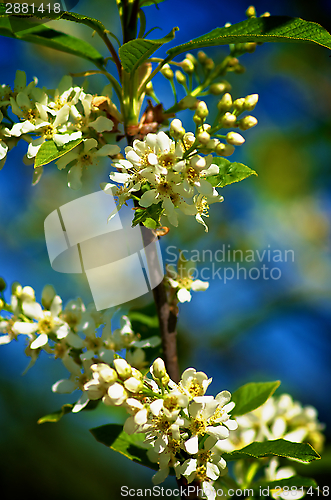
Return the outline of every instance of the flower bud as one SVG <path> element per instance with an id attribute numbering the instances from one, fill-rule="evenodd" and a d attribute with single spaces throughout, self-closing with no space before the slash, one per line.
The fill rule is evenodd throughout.
<path id="1" fill-rule="evenodd" d="M 249 18 L 256 17 L 256 10 L 254 6 L 249 6 L 246 11 L 246 16 Z"/>
<path id="2" fill-rule="evenodd" d="M 196 109 L 197 105 L 198 105 L 198 101 L 196 97 L 190 95 L 186 95 L 181 101 L 180 100 L 178 104 L 181 110 L 182 109 Z"/>
<path id="3" fill-rule="evenodd" d="M 233 57 L 228 60 L 228 65 L 231 69 L 232 68 L 238 65 L 239 64 L 239 60 L 235 57 Z"/>
<path id="4" fill-rule="evenodd" d="M 207 117 L 209 113 L 208 108 L 205 102 L 200 100 L 196 109 L 195 113 L 198 117 L 203 119 Z"/>
<path id="5" fill-rule="evenodd" d="M 1 276 L 0 279 L 0 292 L 4 291 L 6 289 L 7 285 L 5 281 Z"/>
<path id="6" fill-rule="evenodd" d="M 0 311 L 1 311 L 4 305 L 4 302 L 1 298 L 0 300 Z"/>
<path id="7" fill-rule="evenodd" d="M 130 377 L 132 373 L 132 368 L 127 362 L 127 361 L 121 358 L 116 358 L 118 359 L 114 359 L 114 365 L 116 370 L 118 374 L 122 379 L 126 379 Z"/>
<path id="8" fill-rule="evenodd" d="M 103 399 L 104 404 L 109 405 L 114 405 L 119 406 L 123 404 L 126 400 L 128 398 L 128 394 L 124 387 L 120 384 L 116 382 L 116 383 L 112 384 L 108 389 L 107 394 Z"/>
<path id="9" fill-rule="evenodd" d="M 234 68 L 234 72 L 238 74 L 241 74 L 245 72 L 246 70 L 246 68 L 241 64 L 237 64 Z"/>
<path id="10" fill-rule="evenodd" d="M 154 94 L 154 90 L 153 85 L 151 81 L 150 81 L 146 84 L 145 88 L 145 92 L 147 96 L 153 96 Z"/>
<path id="11" fill-rule="evenodd" d="M 229 93 L 225 93 L 219 102 L 217 106 L 220 112 L 224 112 L 229 111 L 232 107 L 232 98 L 230 94 Z"/>
<path id="12" fill-rule="evenodd" d="M 235 125 L 237 118 L 235 115 L 230 113 L 231 112 L 226 112 L 220 121 L 223 127 L 232 127 Z"/>
<path id="13" fill-rule="evenodd" d="M 256 49 L 257 44 L 254 42 L 248 42 L 244 44 L 244 49 L 245 49 L 247 53 L 253 53 Z"/>
<path id="14" fill-rule="evenodd" d="M 42 291 L 41 303 L 45 308 L 46 309 L 50 309 L 51 304 L 56 294 L 54 287 L 51 285 L 45 285 Z"/>
<path id="15" fill-rule="evenodd" d="M 197 65 L 197 61 L 198 62 L 196 58 L 192 55 L 194 54 L 188 53 L 187 53 L 185 57 L 187 58 L 185 59 L 188 59 L 195 65 L 193 66 Z"/>
<path id="16" fill-rule="evenodd" d="M 141 392 L 141 391 L 143 388 L 143 382 L 134 377 L 130 377 L 124 381 L 124 387 L 129 391 L 135 393 Z"/>
<path id="17" fill-rule="evenodd" d="M 214 138 L 215 139 L 210 139 L 206 145 L 207 148 L 212 150 L 215 149 L 218 144 L 220 144 L 220 141 L 219 140 Z"/>
<path id="18" fill-rule="evenodd" d="M 260 17 L 270 17 L 271 13 L 270 15 L 270 11 L 269 13 L 268 11 L 262 14 L 261 15 Z"/>
<path id="19" fill-rule="evenodd" d="M 160 71 L 163 76 L 168 79 L 171 80 L 173 79 L 174 75 L 173 71 L 169 65 L 170 64 L 164 64 Z"/>
<path id="20" fill-rule="evenodd" d="M 177 119 L 174 119 L 170 124 L 170 130 L 176 132 L 180 131 L 183 128 L 181 120 Z"/>
<path id="21" fill-rule="evenodd" d="M 22 287 L 20 283 L 18 282 L 13 282 L 11 286 L 11 291 L 12 295 L 18 296 L 20 295 L 22 291 Z"/>
<path id="22" fill-rule="evenodd" d="M 237 111 L 239 113 L 243 112 L 245 109 L 245 98 L 238 98 L 233 102 L 233 106 L 236 112 Z"/>
<path id="23" fill-rule="evenodd" d="M 246 96 L 245 101 L 245 110 L 250 111 L 252 111 L 255 107 L 258 101 L 259 97 L 259 95 L 257 94 L 254 94 Z"/>
<path id="24" fill-rule="evenodd" d="M 233 145 L 220 143 L 215 149 L 215 153 L 220 156 L 228 156 L 232 155 L 235 150 L 235 149 Z"/>
<path id="25" fill-rule="evenodd" d="M 176 79 L 179 84 L 184 85 L 186 84 L 186 77 L 180 70 L 176 70 L 175 75 Z"/>
<path id="26" fill-rule="evenodd" d="M 198 59 L 201 64 L 204 64 L 205 60 L 208 58 L 207 54 L 203 51 L 199 51 L 197 54 Z"/>
<path id="27" fill-rule="evenodd" d="M 209 132 L 203 131 L 199 133 L 197 137 L 198 141 L 202 144 L 207 144 L 209 142 L 210 138 Z"/>
<path id="28" fill-rule="evenodd" d="M 98 374 L 99 378 L 103 382 L 111 384 L 117 381 L 118 377 L 118 376 L 115 370 L 108 365 L 104 363 L 98 363 L 100 364 L 95 364 L 91 366 L 92 371 L 97 374 Z"/>
<path id="29" fill-rule="evenodd" d="M 239 133 L 233 132 L 229 132 L 226 137 L 227 143 L 232 145 L 237 146 L 242 145 L 245 141 L 244 137 L 242 137 Z"/>
<path id="30" fill-rule="evenodd" d="M 35 292 L 33 288 L 29 286 L 24 286 L 20 294 L 20 299 L 23 301 L 30 300 L 34 301 L 35 299 Z"/>
<path id="31" fill-rule="evenodd" d="M 212 60 L 214 59 L 208 58 L 207 58 L 204 63 L 205 66 L 207 70 L 211 70 L 214 69 L 215 65 L 214 61 Z"/>
<path id="32" fill-rule="evenodd" d="M 218 95 L 223 93 L 231 89 L 231 85 L 226 81 L 225 80 L 220 82 L 212 84 L 209 89 L 210 93 L 214 95 Z"/>
<path id="33" fill-rule="evenodd" d="M 152 374 L 153 378 L 157 379 L 161 379 L 161 378 L 166 376 L 168 374 L 167 373 L 164 362 L 161 358 L 157 358 L 153 363 L 152 368 Z"/>
<path id="34" fill-rule="evenodd" d="M 248 115 L 241 119 L 238 123 L 241 130 L 247 130 L 257 125 L 258 122 L 256 118 L 250 115 Z"/>
<path id="35" fill-rule="evenodd" d="M 180 63 L 181 67 L 182 68 L 184 72 L 189 73 L 187 74 L 193 73 L 194 69 L 194 65 L 192 61 L 190 59 L 186 58 Z"/>
<path id="36" fill-rule="evenodd" d="M 188 149 L 194 144 L 195 140 L 195 136 L 192 132 L 188 132 L 183 136 L 183 140 L 185 145 Z"/>
<path id="37" fill-rule="evenodd" d="M 203 170 L 206 166 L 206 162 L 205 158 L 198 155 L 196 155 L 192 157 L 190 161 L 190 166 L 196 170 L 199 171 L 199 170 Z"/>

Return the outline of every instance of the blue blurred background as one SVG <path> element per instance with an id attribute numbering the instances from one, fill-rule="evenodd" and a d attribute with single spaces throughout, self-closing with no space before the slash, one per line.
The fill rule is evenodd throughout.
<path id="1" fill-rule="evenodd" d="M 330 426 L 330 332 L 331 328 L 330 289 L 331 267 L 330 248 L 331 176 L 331 60 L 327 49 L 311 45 L 270 43 L 257 47 L 256 52 L 241 57 L 247 72 L 243 75 L 229 74 L 234 98 L 258 92 L 260 101 L 253 113 L 259 120 L 258 127 L 244 133 L 247 142 L 230 159 L 244 163 L 257 171 L 258 176 L 224 188 L 225 203 L 211 206 L 208 235 L 204 234 L 203 227 L 185 217 L 180 220 L 180 231 L 172 229 L 162 241 L 164 259 L 169 258 L 168 245 L 187 251 L 209 249 L 213 252 L 222 248 L 249 250 L 294 250 L 294 261 L 239 264 L 248 267 L 277 267 L 281 269 L 280 280 L 234 279 L 225 283 L 216 277 L 206 292 L 193 294 L 192 303 L 180 305 L 178 335 L 181 369 L 193 366 L 213 377 L 212 393 L 225 389 L 233 391 L 241 384 L 251 381 L 282 380 L 280 392 L 288 392 L 303 403 L 316 406 L 321 420 Z M 60 407 L 63 403 L 75 401 L 75 396 L 61 396 L 50 393 L 50 385 L 67 374 L 59 362 L 50 361 L 45 354 L 25 376 L 20 376 L 27 364 L 22 340 L 0 348 L 0 400 L 2 492 L 16 498 L 27 492 L 37 498 L 98 498 L 102 500 L 118 498 L 121 484 L 129 484 L 138 487 L 150 486 L 151 471 L 129 462 L 95 442 L 87 429 L 110 422 L 124 422 L 124 412 L 102 409 L 95 412 L 67 416 L 58 424 L 36 425 L 39 417 Z M 99 166 L 95 177 L 86 178 L 86 187 L 78 194 L 66 188 L 66 175 L 50 163 L 38 185 L 31 185 L 33 167 L 22 164 L 25 146 L 20 144 L 11 153 L 0 175 L 0 274 L 9 284 L 15 280 L 34 287 L 39 300 L 43 284 L 52 283 L 65 302 L 80 295 L 87 303 L 92 300 L 85 277 L 55 273 L 50 267 L 43 234 L 43 220 L 51 211 L 70 200 L 98 189 L 99 182 L 106 182 L 110 165 Z M 151 37 L 161 37 L 177 25 L 176 44 L 205 33 L 218 26 L 243 20 L 248 3 L 241 0 L 204 2 L 167 0 L 157 8 L 153 6 L 146 9 L 148 27 L 161 26 Z M 36 75 L 41 86 L 55 88 L 63 74 L 93 69 L 89 63 L 58 52 L 6 38 L 1 38 L 1 83 L 13 85 L 16 68 L 26 71 L 29 82 Z M 268 10 L 274 15 L 289 15 L 317 22 L 331 30 L 331 5 L 327 0 L 311 3 L 283 0 L 254 2 L 259 15 Z M 114 2 L 91 2 L 81 0 L 74 10 L 101 19 L 118 37 L 121 32 Z M 61 21 L 55 28 L 84 37 L 105 53 L 102 45 L 87 28 Z M 169 83 L 159 76 L 154 86 L 166 108 L 172 105 Z M 305 473 L 320 478 L 320 484 L 327 484 L 328 460 L 324 465 L 314 465 Z M 100 93 L 106 81 L 96 76 L 90 78 L 89 93 Z M 150 306 L 151 296 L 146 296 L 135 302 L 125 305 L 125 309 Z M 217 61 L 228 52 L 225 46 L 205 51 Z M 192 130 L 191 113 L 183 114 L 184 127 Z M 216 267 L 235 267 L 237 262 L 215 263 Z M 207 99 L 211 112 L 215 101 Z M 211 269 L 210 262 L 199 265 Z M 166 484 L 173 485 L 171 478 Z"/>

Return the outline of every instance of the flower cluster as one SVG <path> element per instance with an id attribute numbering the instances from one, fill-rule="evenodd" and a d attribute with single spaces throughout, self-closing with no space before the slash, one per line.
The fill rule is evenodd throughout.
<path id="1" fill-rule="evenodd" d="M 182 303 L 185 302 L 190 302 L 192 297 L 191 291 L 203 291 L 207 290 L 209 286 L 209 282 L 198 279 L 193 279 L 192 275 L 195 269 L 194 263 L 192 261 L 186 260 L 182 254 L 180 253 L 177 264 L 177 270 L 173 265 L 169 264 L 166 265 L 167 274 L 166 275 L 166 282 L 171 290 L 172 294 L 176 294 L 177 300 Z"/>
<path id="2" fill-rule="evenodd" d="M 256 441 L 262 441 L 280 439 L 298 443 L 309 442 L 319 453 L 323 447 L 324 437 L 322 433 L 325 426 L 318 421 L 316 408 L 309 406 L 302 406 L 299 402 L 295 402 L 289 394 L 283 394 L 279 396 L 272 396 L 263 405 L 251 412 L 237 417 L 238 429 L 231 433 L 229 438 L 218 443 L 217 447 L 219 452 L 230 452 L 244 447 Z M 295 469 L 289 466 L 283 467 L 277 457 L 272 457 L 263 471 L 263 479 L 269 482 L 289 478 L 296 475 Z M 235 473 L 238 484 L 244 484 L 246 473 L 244 461 L 240 460 L 235 464 Z M 289 498 L 289 491 L 278 488 L 269 492 L 273 498 L 281 498 L 285 500 Z M 290 497 L 297 500 L 305 495 L 303 488 L 290 492 Z"/>
<path id="3" fill-rule="evenodd" d="M 13 283 L 10 304 L 1 303 L 0 316 L 0 345 L 4 345 L 9 343 L 20 335 L 25 336 L 28 344 L 25 352 L 31 359 L 30 365 L 34 363 L 42 351 L 61 360 L 70 373 L 69 378 L 58 381 L 53 387 L 53 392 L 70 393 L 76 389 L 82 389 L 85 382 L 89 379 L 91 372 L 91 365 L 97 362 L 112 363 L 117 352 L 126 351 L 126 355 L 132 365 L 136 368 L 143 369 L 146 365 L 144 348 L 157 346 L 160 342 L 160 338 L 155 336 L 143 340 L 133 331 L 129 318 L 125 316 L 120 317 L 120 328 L 112 329 L 112 321 L 116 312 L 110 309 L 103 312 L 98 312 L 93 305 L 85 306 L 81 299 L 75 299 L 68 302 L 63 309 L 62 300 L 51 285 L 46 285 L 42 291 L 41 304 L 36 301 L 35 292 L 30 286 L 23 287 L 18 283 Z"/>
<path id="4" fill-rule="evenodd" d="M 70 164 L 68 175 L 68 183 L 71 188 L 79 189 L 81 185 L 82 168 L 94 165 L 101 156 L 115 155 L 121 150 L 118 146 L 111 144 L 106 144 L 101 135 L 117 129 L 117 123 L 121 120 L 121 116 L 107 95 L 110 91 L 110 85 L 104 89 L 105 96 L 93 96 L 87 93 L 80 87 L 73 85 L 71 76 L 64 76 L 55 90 L 49 90 L 37 87 L 37 78 L 27 85 L 25 72 L 17 70 L 13 90 L 3 85 L 0 91 L 0 162 L 5 159 L 9 147 L 7 141 L 23 139 L 28 143 L 26 162 L 34 161 L 42 145 L 46 142 L 52 141 L 54 151 L 61 151 L 54 158 L 62 156 L 57 165 L 60 170 Z M 4 116 L 8 121 L 2 124 Z M 101 106 L 100 97 L 104 98 Z"/>
<path id="5" fill-rule="evenodd" d="M 244 111 L 253 110 L 258 100 L 257 94 L 233 101 L 229 93 L 225 93 L 218 104 L 218 118 L 215 126 L 205 123 L 209 112 L 205 101 L 198 102 L 193 118 L 196 125 L 196 133 L 186 132 L 178 118 L 171 121 L 169 135 L 162 131 L 156 134 L 148 133 L 143 141 L 137 139 L 133 141 L 133 145 L 125 148 L 126 159 L 116 159 L 113 164 L 117 171 L 109 173 L 111 182 L 103 185 L 104 191 L 110 190 L 118 199 L 118 209 L 131 198 L 137 200 L 140 206 L 148 211 L 156 204 L 160 215 L 158 221 L 159 226 L 161 215 L 165 215 L 172 226 L 178 226 L 178 210 L 186 215 L 191 215 L 209 231 L 203 217 L 207 217 L 210 203 L 222 202 L 223 198 L 214 187 L 221 179 L 214 180 L 220 173 L 219 161 L 212 153 L 221 156 L 230 156 L 234 151 L 234 146 L 243 144 L 245 140 L 241 135 L 233 131 L 213 137 L 220 128 L 239 127 L 245 131 L 258 123 L 254 117 L 248 115 L 238 121 L 238 116 Z M 223 138 L 226 142 L 221 142 L 219 138 Z"/>
<path id="6" fill-rule="evenodd" d="M 229 414 L 235 405 L 231 400 L 231 394 L 227 391 L 221 391 L 216 397 L 204 395 L 211 381 L 205 373 L 189 368 L 183 373 L 179 384 L 175 384 L 168 376 L 163 361 L 159 358 L 155 360 L 150 369 L 151 378 L 142 376 L 141 372 L 135 369 L 122 358 L 115 358 L 111 366 L 104 363 L 93 364 L 90 368 L 92 372 L 92 378 L 83 385 L 87 400 L 102 400 L 105 405 L 125 406 L 130 415 L 124 425 L 124 429 L 128 434 L 141 433 L 145 434 L 145 443 L 149 445 L 148 456 L 151 462 L 158 463 L 160 469 L 153 477 L 154 484 L 160 483 L 169 475 L 170 467 L 174 469 L 177 477 L 184 476 L 190 484 L 195 479 L 201 481 L 203 490 L 215 496 L 212 484 L 225 470 L 227 464 L 216 447 L 219 442 L 229 437 L 231 431 L 237 429 L 237 423 L 231 419 Z"/>
<path id="7" fill-rule="evenodd" d="M 239 427 L 237 432 L 231 434 L 231 438 L 222 442 L 222 449 L 225 451 L 232 451 L 243 447 L 255 441 L 273 440 L 282 438 L 294 442 L 309 442 L 319 452 L 323 446 L 324 437 L 321 431 L 324 429 L 324 425 L 318 421 L 318 417 L 316 409 L 311 406 L 302 406 L 300 402 L 295 402 L 289 394 L 283 394 L 277 397 L 273 396 L 270 398 L 261 406 L 255 410 L 244 415 L 237 417 Z"/>

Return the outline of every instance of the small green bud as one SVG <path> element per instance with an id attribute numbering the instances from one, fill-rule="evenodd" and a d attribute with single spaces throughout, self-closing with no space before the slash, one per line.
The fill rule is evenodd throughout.
<path id="1" fill-rule="evenodd" d="M 259 97 L 259 95 L 257 94 L 254 94 L 246 96 L 245 101 L 245 110 L 250 111 L 252 111 L 255 107 L 258 101 Z"/>
<path id="2" fill-rule="evenodd" d="M 235 124 L 237 119 L 236 115 L 229 113 L 231 112 L 226 112 L 221 119 L 221 123 L 223 127 L 233 127 Z"/>
<path id="3" fill-rule="evenodd" d="M 173 119 L 170 125 L 170 132 L 173 137 L 177 139 L 183 137 L 185 134 L 185 130 L 182 125 L 182 122 L 178 119 Z"/>
<path id="4" fill-rule="evenodd" d="M 239 64 L 239 60 L 235 57 L 233 57 L 228 60 L 228 66 L 231 68 L 233 68 Z"/>
<path id="5" fill-rule="evenodd" d="M 181 67 L 182 68 L 184 72 L 189 73 L 187 74 L 193 73 L 194 69 L 194 65 L 191 60 L 186 58 L 180 63 Z"/>
<path id="6" fill-rule="evenodd" d="M 154 90 L 153 85 L 151 81 L 150 81 L 146 84 L 145 88 L 145 92 L 147 96 L 151 96 L 154 95 Z"/>
<path id="7" fill-rule="evenodd" d="M 190 95 L 186 95 L 179 103 L 178 102 L 180 109 L 196 109 L 197 105 L 198 105 L 198 101 L 196 97 Z"/>
<path id="8" fill-rule="evenodd" d="M 234 146 L 233 145 L 220 143 L 215 149 L 215 153 L 220 156 L 228 156 L 232 155 L 235 150 Z"/>
<path id="9" fill-rule="evenodd" d="M 219 102 L 217 106 L 220 112 L 224 112 L 229 111 L 232 107 L 232 98 L 230 94 L 229 93 L 225 93 Z"/>
<path id="10" fill-rule="evenodd" d="M 258 122 L 256 118 L 250 115 L 248 115 L 241 119 L 240 119 L 238 123 L 241 130 L 247 130 L 257 125 Z"/>
<path id="11" fill-rule="evenodd" d="M 161 358 L 157 358 L 153 363 L 152 368 L 152 374 L 153 378 L 157 379 L 161 379 L 167 375 L 167 373 L 164 362 Z"/>
<path id="12" fill-rule="evenodd" d="M 163 76 L 168 79 L 171 80 L 173 79 L 174 75 L 173 71 L 169 65 L 170 64 L 165 64 L 161 69 L 160 71 Z"/>
<path id="13" fill-rule="evenodd" d="M 239 64 L 234 67 L 234 72 L 238 74 L 241 74 L 245 72 L 246 70 L 246 68 L 241 64 Z"/>
<path id="14" fill-rule="evenodd" d="M 203 119 L 199 116 L 196 114 L 194 114 L 192 120 L 193 118 L 193 121 L 195 124 L 199 126 L 200 125 L 203 123 Z"/>
<path id="15" fill-rule="evenodd" d="M 245 49 L 247 53 L 253 53 L 255 51 L 257 44 L 253 42 L 248 42 L 244 44 L 244 49 Z"/>
<path id="16" fill-rule="evenodd" d="M 4 302 L 1 298 L 0 300 L 0 311 L 1 311 L 4 305 Z"/>
<path id="17" fill-rule="evenodd" d="M 199 133 L 197 137 L 198 141 L 202 144 L 207 144 L 209 142 L 210 138 L 209 132 L 203 131 Z"/>
<path id="18" fill-rule="evenodd" d="M 270 11 L 269 13 L 268 11 L 264 13 L 259 17 L 270 17 L 271 13 L 270 15 Z"/>
<path id="19" fill-rule="evenodd" d="M 216 95 L 218 95 L 223 93 L 226 91 L 231 90 L 231 85 L 226 81 L 220 81 L 222 82 L 215 83 L 211 85 L 209 89 L 211 94 Z"/>
<path id="20" fill-rule="evenodd" d="M 233 102 L 233 106 L 236 111 L 240 113 L 244 111 L 246 109 L 245 106 L 245 98 L 238 98 Z"/>
<path id="21" fill-rule="evenodd" d="M 22 290 L 22 287 L 20 283 L 15 281 L 15 282 L 12 283 L 11 290 L 12 295 L 13 295 L 17 296 L 21 294 Z"/>
<path id="22" fill-rule="evenodd" d="M 218 139 L 214 138 L 215 139 L 211 139 L 207 142 L 206 147 L 211 150 L 214 150 L 220 143 L 220 141 Z"/>
<path id="23" fill-rule="evenodd" d="M 197 53 L 198 61 L 202 64 L 204 64 L 205 60 L 209 57 L 207 55 L 204 51 L 200 51 Z"/>
<path id="24" fill-rule="evenodd" d="M 188 59 L 195 65 L 193 66 L 197 65 L 198 61 L 197 60 L 193 55 L 194 54 L 188 53 L 187 53 L 185 57 L 187 58 L 185 59 Z"/>
<path id="25" fill-rule="evenodd" d="M 0 279 L 0 292 L 4 291 L 6 289 L 7 285 L 5 281 L 1 276 Z"/>
<path id="26" fill-rule="evenodd" d="M 175 75 L 176 79 L 179 84 L 184 85 L 186 84 L 186 77 L 180 70 L 176 70 Z"/>
<path id="27" fill-rule="evenodd" d="M 249 18 L 256 17 L 256 10 L 254 6 L 249 6 L 246 11 L 246 16 Z"/>
<path id="28" fill-rule="evenodd" d="M 207 117 L 209 113 L 208 108 L 205 102 L 200 100 L 196 109 L 195 114 L 201 118 L 205 118 Z"/>
<path id="29" fill-rule="evenodd" d="M 237 146 L 242 145 L 245 141 L 244 137 L 242 137 L 239 133 L 233 132 L 229 132 L 226 137 L 227 143 L 232 145 Z"/>
<path id="30" fill-rule="evenodd" d="M 130 377 L 132 373 L 132 368 L 127 362 L 127 361 L 121 358 L 116 358 L 118 359 L 114 359 L 114 365 L 116 370 L 118 374 L 122 379 L 126 379 Z"/>
<path id="31" fill-rule="evenodd" d="M 214 61 L 212 60 L 214 59 L 208 58 L 207 58 L 204 63 L 207 70 L 211 70 L 214 69 L 215 65 Z"/>

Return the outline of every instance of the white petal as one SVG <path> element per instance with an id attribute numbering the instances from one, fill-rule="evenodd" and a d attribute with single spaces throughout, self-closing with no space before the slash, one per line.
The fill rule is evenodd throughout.
<path id="1" fill-rule="evenodd" d="M 205 429 L 208 434 L 213 436 L 219 440 L 228 438 L 229 436 L 229 431 L 225 426 L 221 425 L 222 426 L 211 427 L 213 426 L 209 426 Z"/>
<path id="2" fill-rule="evenodd" d="M 152 205 L 152 204 L 156 202 L 157 193 L 155 189 L 151 189 L 153 190 L 146 191 L 142 196 L 139 202 L 139 205 L 143 207 L 148 207 Z"/>
<path id="3" fill-rule="evenodd" d="M 89 127 L 93 127 L 97 132 L 111 131 L 112 130 L 114 126 L 114 122 L 111 120 L 103 116 L 99 116 L 97 119 L 92 122 L 89 123 Z"/>
<path id="4" fill-rule="evenodd" d="M 12 329 L 14 333 L 19 334 L 24 334 L 29 335 L 37 331 L 38 327 L 38 323 L 19 322 L 15 322 L 13 325 Z"/>
<path id="5" fill-rule="evenodd" d="M 72 413 L 76 413 L 82 410 L 88 404 L 89 400 L 88 395 L 85 393 L 83 393 L 81 397 L 77 402 L 72 409 Z"/>
<path id="6" fill-rule="evenodd" d="M 115 182 L 120 183 L 125 183 L 129 180 L 131 176 L 130 175 L 126 173 L 116 172 L 111 172 L 109 175 L 110 179 Z"/>
<path id="7" fill-rule="evenodd" d="M 217 466 L 216 465 L 209 462 L 207 462 L 206 467 L 206 476 L 212 480 L 217 480 L 220 474 L 220 472 Z"/>
<path id="8" fill-rule="evenodd" d="M 163 469 L 161 469 L 152 477 L 152 481 L 154 485 L 160 484 L 161 483 L 166 479 L 169 474 L 169 468 L 167 467 Z"/>
<path id="9" fill-rule="evenodd" d="M 212 195 L 213 191 L 213 188 L 211 184 L 207 181 L 203 179 L 199 179 L 201 180 L 197 183 L 196 183 L 198 191 L 202 194 L 205 195 Z"/>
<path id="10" fill-rule="evenodd" d="M 150 404 L 150 408 L 152 412 L 155 416 L 158 416 L 163 406 L 163 399 L 157 399 Z"/>
<path id="11" fill-rule="evenodd" d="M 53 392 L 61 393 L 65 394 L 66 393 L 71 393 L 77 388 L 75 382 L 69 379 L 63 379 L 53 384 L 52 389 Z"/>
<path id="12" fill-rule="evenodd" d="M 82 169 L 81 165 L 77 164 L 73 166 L 72 166 L 68 172 L 68 186 L 74 190 L 79 190 L 82 186 L 81 178 L 82 176 Z"/>
<path id="13" fill-rule="evenodd" d="M 204 291 L 208 289 L 209 285 L 209 283 L 208 282 L 204 282 L 200 280 L 194 280 L 191 285 L 191 289 L 194 291 Z"/>
<path id="14" fill-rule="evenodd" d="M 22 309 L 24 314 L 29 317 L 35 319 L 39 319 L 43 317 L 43 311 L 41 306 L 39 303 L 32 301 L 24 301 L 22 305 Z"/>
<path id="15" fill-rule="evenodd" d="M 178 300 L 182 303 L 186 302 L 190 302 L 192 297 L 190 291 L 184 288 L 182 288 L 178 290 L 177 294 Z"/>
<path id="16" fill-rule="evenodd" d="M 185 447 L 186 451 L 190 454 L 194 454 L 198 453 L 198 437 L 199 436 L 195 435 L 185 442 Z"/>
<path id="17" fill-rule="evenodd" d="M 47 334 L 43 333 L 42 333 L 31 343 L 30 347 L 31 349 L 35 349 L 39 348 L 43 346 L 48 343 L 48 338 Z"/>
<path id="18" fill-rule="evenodd" d="M 4 345 L 10 343 L 12 339 L 11 336 L 7 335 L 4 335 L 0 336 L 0 345 Z"/>
<path id="19" fill-rule="evenodd" d="M 219 405 L 223 406 L 231 400 L 231 393 L 228 391 L 223 391 L 219 393 L 218 393 L 215 398 L 219 404 Z"/>
<path id="20" fill-rule="evenodd" d="M 97 151 L 96 154 L 98 156 L 112 156 L 117 154 L 120 153 L 121 150 L 119 146 L 111 144 L 106 144 Z"/>

